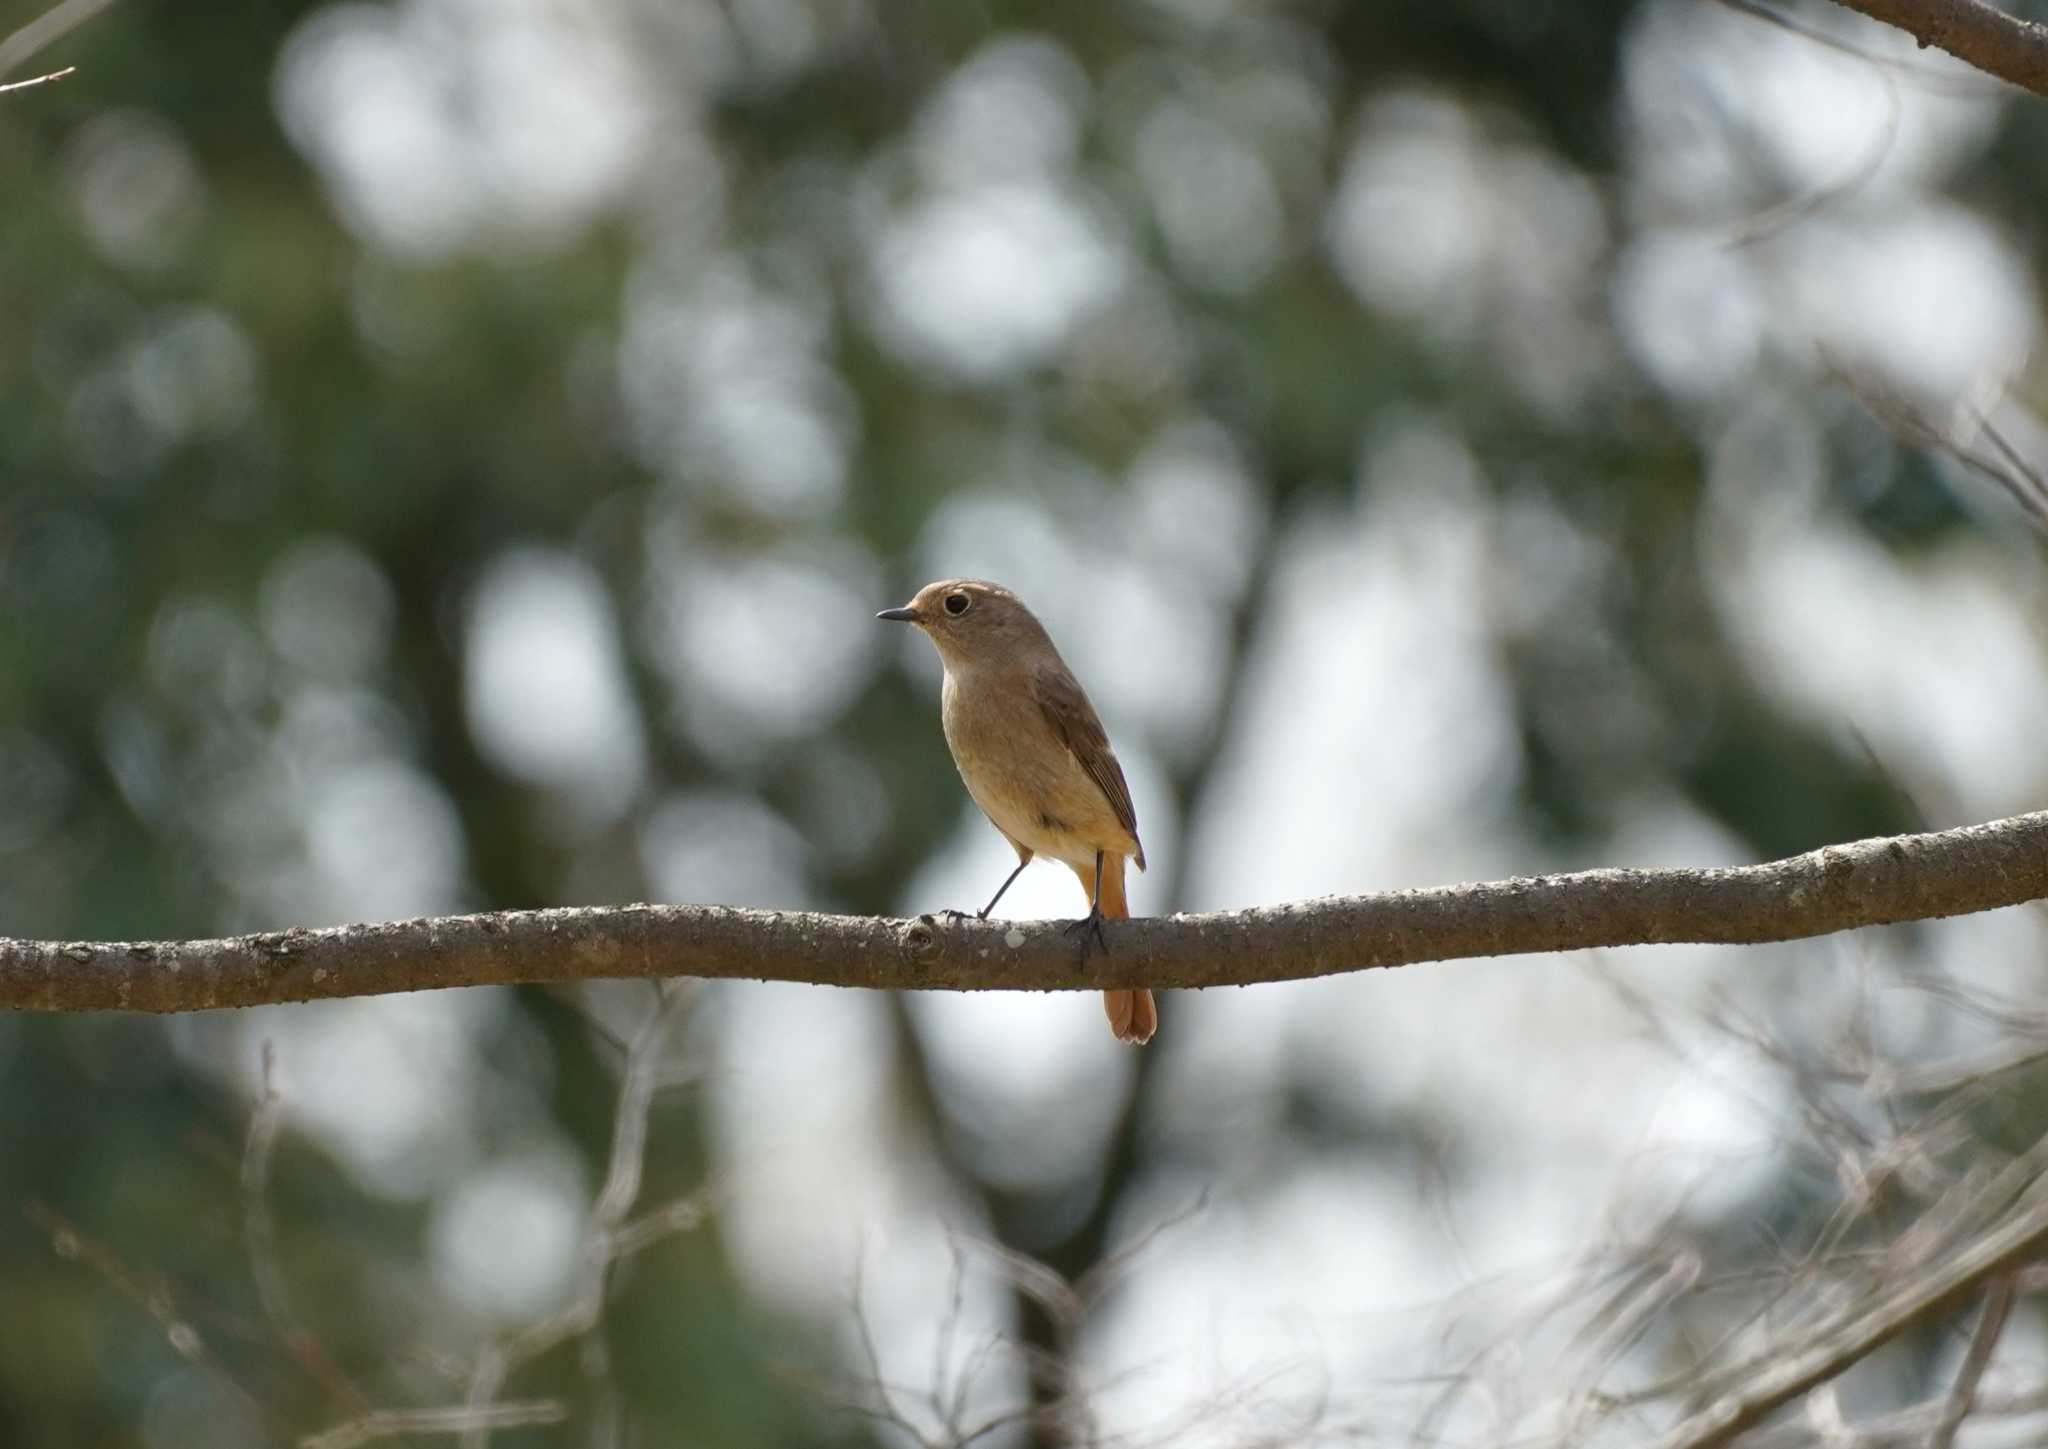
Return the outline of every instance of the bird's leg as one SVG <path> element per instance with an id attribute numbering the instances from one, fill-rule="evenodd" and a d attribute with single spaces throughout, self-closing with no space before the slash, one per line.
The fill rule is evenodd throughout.
<path id="1" fill-rule="evenodd" d="M 973 918 L 979 920 L 986 920 L 993 909 L 1031 860 L 1031 856 L 1027 854 L 1021 858 L 1017 867 L 1012 871 L 992 898 Z M 967 918 L 968 913 L 949 907 L 939 913 L 950 919 L 962 920 Z"/>
<path id="2" fill-rule="evenodd" d="M 1093 944 L 1100 947 L 1105 955 L 1109 954 L 1109 948 L 1102 927 L 1103 916 L 1100 906 L 1101 883 L 1104 865 L 1104 853 L 1098 849 L 1096 856 L 1096 877 L 1089 915 L 1066 926 L 1068 934 L 1076 937 L 1080 954 L 1084 961 L 1088 953 L 1091 935 Z"/>
<path id="3" fill-rule="evenodd" d="M 1012 871 L 992 898 L 977 914 L 977 919 L 986 920 L 999 901 L 1022 871 L 1030 862 L 1031 857 L 1026 854 L 1020 861 L 1017 867 Z"/>

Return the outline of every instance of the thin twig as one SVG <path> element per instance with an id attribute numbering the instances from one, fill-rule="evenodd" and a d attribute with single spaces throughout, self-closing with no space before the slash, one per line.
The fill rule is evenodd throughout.
<path id="1" fill-rule="evenodd" d="M 1718 0 L 1726 8 L 1853 59 L 1915 82 L 1919 87 L 1932 93 L 1962 97 L 1980 96 L 1994 91 L 1980 72 L 1975 75 L 1949 67 L 1926 64 L 1881 53 L 1826 30 L 1793 13 L 1753 0 Z"/>
<path id="2" fill-rule="evenodd" d="M 711 1217 L 717 1194 L 708 1186 L 621 1225 L 613 1235 L 612 1251 L 615 1261 L 628 1258 L 662 1240 L 700 1227 Z"/>
<path id="3" fill-rule="evenodd" d="M 1974 1407 L 1980 1383 L 2007 1322 L 2015 1297 L 2015 1273 L 2007 1272 L 1990 1281 L 1978 1323 L 1949 1397 L 1940 1423 L 1928 1440 L 1928 1449 L 1952 1449 L 1957 1432 Z"/>
<path id="4" fill-rule="evenodd" d="M 661 1234 L 703 1221 L 702 1211 L 690 1216 L 674 1205 L 628 1232 L 628 1219 L 639 1192 L 643 1174 L 649 1112 L 660 1080 L 663 1059 L 676 1025 L 695 997 L 694 982 L 663 982 L 658 1007 L 642 1022 L 628 1049 L 604 1183 L 593 1206 L 580 1255 L 577 1277 L 569 1302 L 558 1311 L 482 1351 L 472 1374 L 467 1407 L 473 1411 L 491 1407 L 511 1370 L 572 1338 L 592 1332 L 602 1318 L 611 1268 L 626 1251 L 642 1248 Z M 486 1449 L 495 1424 L 481 1419 L 462 1426 L 461 1449 Z"/>
<path id="5" fill-rule="evenodd" d="M 1972 448 L 1953 428 L 1937 424 L 1912 404 L 1865 376 L 1829 357 L 1822 358 L 1831 374 L 1882 424 L 1906 445 L 1947 456 L 1998 485 L 2009 495 L 2035 530 L 2048 535 L 2048 481 L 2007 439 L 1981 407 L 1970 408 L 1972 421 L 1997 451 L 1996 457 Z"/>
<path id="6" fill-rule="evenodd" d="M 1758 245 L 1850 198 L 1867 186 L 1880 170 L 1896 145 L 1903 112 L 1898 87 L 1892 76 L 1882 67 L 1872 69 L 1871 76 L 1880 85 L 1886 106 L 1885 120 L 1865 152 L 1837 178 L 1744 217 L 1722 244 L 1732 250 Z"/>
<path id="7" fill-rule="evenodd" d="M 1846 1426 L 1847 1434 L 1824 1442 L 1853 1444 L 1858 1449 L 1879 1449 L 1892 1444 L 1911 1445 L 1915 1449 L 1926 1449 L 1927 1439 L 1947 1410 L 1947 1398 L 1919 1403 Z M 1989 1419 L 2031 1417 L 2048 1411 L 2048 1386 L 2017 1394 L 1980 1394 L 1973 1415 L 1980 1423 Z M 1744 1449 L 1812 1449 L 1815 1440 L 1807 1424 L 1790 1423 L 1759 1431 L 1744 1442 Z M 1839 1421 L 1839 1408 L 1831 1416 Z"/>
<path id="8" fill-rule="evenodd" d="M 872 1396 L 872 1403 L 864 1397 L 851 1400 L 847 1406 L 882 1422 L 895 1425 L 924 1446 L 931 1442 L 897 1401 L 897 1395 L 903 1391 L 892 1385 L 884 1370 L 879 1348 L 867 1309 L 865 1295 L 865 1252 L 855 1259 L 851 1289 L 851 1310 L 856 1334 L 868 1380 L 862 1387 Z"/>
<path id="9" fill-rule="evenodd" d="M 355 1449 L 358 1445 L 407 1434 L 441 1435 L 557 1424 L 567 1420 L 567 1408 L 555 1400 L 533 1400 L 502 1403 L 480 1408 L 468 1406 L 374 1411 L 299 1440 L 301 1449 Z"/>
<path id="10" fill-rule="evenodd" d="M 2048 1246 L 2048 1180 L 2041 1177 L 2043 1148 L 2039 1145 L 2023 1162 L 2033 1175 L 2023 1194 L 2000 1221 L 1953 1251 L 1932 1258 L 1929 1268 L 1880 1297 L 1873 1306 L 1839 1310 L 1811 1334 L 1809 1344 L 1788 1354 L 1777 1347 L 1766 1358 L 1749 1364 L 1741 1387 L 1687 1418 L 1657 1443 L 1660 1449 L 1719 1449 L 1803 1394 L 1828 1381 L 1973 1285 L 2013 1269 Z M 2000 1184 L 1994 1183 L 1985 1195 L 1996 1198 Z"/>
<path id="11" fill-rule="evenodd" d="M 2005 463 L 2035 509 L 2048 512 L 2048 480 L 2039 469 L 2023 456 L 1995 425 L 1987 413 L 1980 408 L 1976 412 L 1976 420 L 1980 429 L 1992 442 Z"/>
<path id="12" fill-rule="evenodd" d="M 65 0 L 0 40 L 0 77 L 12 71 L 38 52 L 110 6 L 114 0 Z"/>
<path id="13" fill-rule="evenodd" d="M 0 94 L 28 89 L 66 78 L 76 72 L 76 66 L 70 66 L 62 69 L 16 82 L 0 84 Z"/>
<path id="14" fill-rule="evenodd" d="M 284 1100 L 275 1083 L 274 1045 L 266 1039 L 261 1050 L 261 1094 L 249 1124 L 240 1170 L 245 1238 L 252 1273 L 263 1310 L 291 1356 L 341 1403 L 347 1412 L 360 1418 L 374 1412 L 371 1402 L 340 1367 L 319 1338 L 308 1329 L 293 1308 L 278 1251 L 274 1221 L 267 1196 L 274 1148 L 284 1120 Z"/>
<path id="15" fill-rule="evenodd" d="M 145 1276 L 132 1271 L 111 1247 L 90 1237 L 46 1204 L 32 1200 L 23 1206 L 25 1215 L 47 1234 L 58 1257 L 82 1261 L 125 1297 L 148 1314 L 158 1324 L 171 1348 L 182 1358 L 200 1368 L 207 1376 L 260 1422 L 276 1427 L 270 1409 L 241 1383 L 213 1351 L 189 1316 L 181 1312 L 167 1280 Z"/>

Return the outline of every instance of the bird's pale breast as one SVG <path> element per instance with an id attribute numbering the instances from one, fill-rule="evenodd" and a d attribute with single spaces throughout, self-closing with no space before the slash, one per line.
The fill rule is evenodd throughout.
<path id="1" fill-rule="evenodd" d="M 1138 843 L 1119 820 L 1101 788 L 1048 725 L 1024 678 L 1009 673 L 984 675 L 948 669 L 942 693 L 942 719 L 946 740 L 971 797 L 1004 835 L 1035 853 L 1085 869 L 1091 868 L 1098 850 L 1133 855 Z"/>

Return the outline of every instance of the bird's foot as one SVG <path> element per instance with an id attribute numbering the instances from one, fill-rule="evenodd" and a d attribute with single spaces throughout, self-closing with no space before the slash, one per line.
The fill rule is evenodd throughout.
<path id="1" fill-rule="evenodd" d="M 1064 928 L 1067 934 L 1075 940 L 1078 959 L 1085 961 L 1092 946 L 1099 947 L 1105 955 L 1109 954 L 1109 947 L 1102 926 L 1104 917 L 1098 906 L 1092 909 L 1088 915 L 1070 923 Z"/>
<path id="2" fill-rule="evenodd" d="M 955 908 L 944 908 L 934 914 L 954 922 L 970 919 L 982 920 L 987 918 L 985 912 L 979 914 L 966 912 Z"/>

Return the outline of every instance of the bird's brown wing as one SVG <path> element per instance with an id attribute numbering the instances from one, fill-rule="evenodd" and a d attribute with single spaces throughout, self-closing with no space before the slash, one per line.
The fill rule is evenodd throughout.
<path id="1" fill-rule="evenodd" d="M 1138 841 L 1135 812 L 1128 786 L 1102 726 L 1083 690 L 1063 666 L 1040 670 L 1033 676 L 1033 694 L 1054 734 L 1101 789 L 1121 825 L 1130 833 L 1134 842 Z M 1141 842 L 1134 859 L 1141 871 L 1145 864 Z"/>

